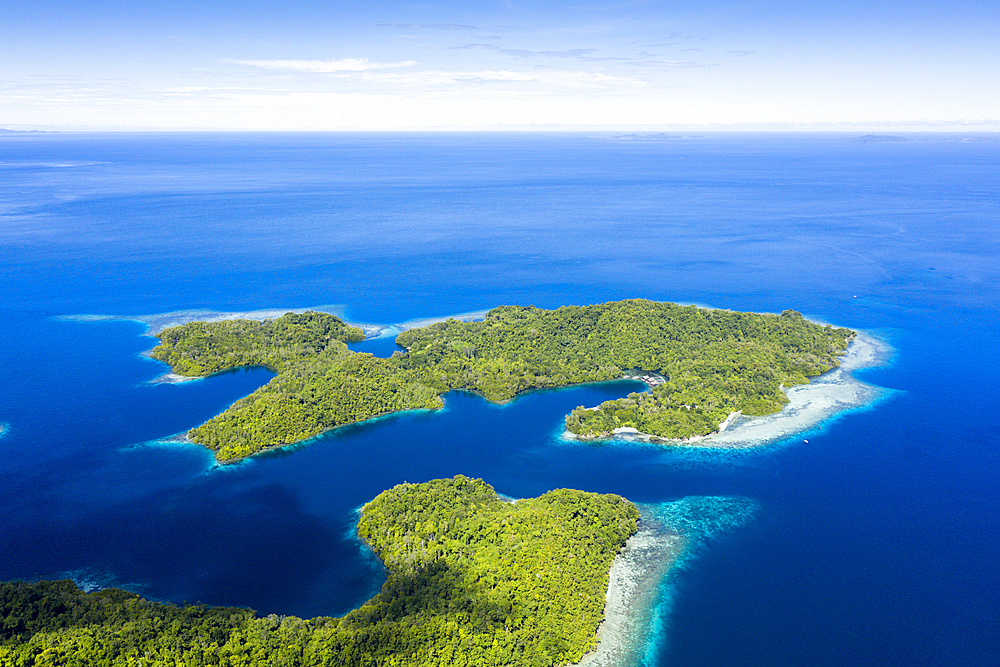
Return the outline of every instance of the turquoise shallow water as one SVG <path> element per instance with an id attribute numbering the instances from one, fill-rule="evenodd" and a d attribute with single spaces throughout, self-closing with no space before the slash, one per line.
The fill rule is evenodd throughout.
<path id="1" fill-rule="evenodd" d="M 158 599 L 252 606 L 263 613 L 338 614 L 361 603 L 380 583 L 381 570 L 351 537 L 356 508 L 390 485 L 459 474 L 483 478 L 509 497 L 533 496 L 559 486 L 614 493 L 654 505 L 694 496 L 747 498 L 757 507 L 752 519 L 707 541 L 660 593 L 644 652 L 647 664 L 988 665 L 997 657 L 1000 528 L 997 351 L 1000 144 L 922 141 L 894 144 L 850 144 L 835 136 L 714 136 L 682 142 L 620 142 L 566 135 L 9 135 L 0 140 L 0 342 L 6 369 L 0 377 L 1 467 L 0 579 L 72 577 L 83 583 L 125 586 Z M 181 385 L 147 383 L 167 369 L 140 354 L 154 344 L 138 322 L 66 321 L 67 314 L 140 315 L 201 308 L 230 311 L 339 304 L 353 321 L 389 324 L 512 303 L 552 307 L 640 297 L 760 312 L 795 308 L 816 319 L 874 331 L 897 350 L 889 366 L 857 372 L 865 381 L 892 390 L 890 398 L 821 425 L 807 435 L 754 452 L 683 452 L 630 443 L 573 444 L 558 438 L 567 411 L 635 390 L 627 381 L 528 394 L 502 407 L 456 392 L 439 413 L 407 413 L 339 430 L 310 443 L 218 470 L 204 450 L 161 440 L 198 424 L 270 378 L 265 370 L 240 371 Z M 392 353 L 390 339 L 362 344 L 379 355 Z"/>

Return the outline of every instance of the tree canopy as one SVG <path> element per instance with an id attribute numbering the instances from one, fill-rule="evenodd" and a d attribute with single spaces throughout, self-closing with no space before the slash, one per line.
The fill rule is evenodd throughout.
<path id="1" fill-rule="evenodd" d="M 810 322 L 793 309 L 777 315 L 733 312 L 641 300 L 630 300 L 587 306 L 567 306 L 552 310 L 507 305 L 490 310 L 482 321 L 464 322 L 453 319 L 400 333 L 396 342 L 407 351 L 384 360 L 349 350 L 343 340 L 356 340 L 361 334 L 333 316 L 319 313 L 289 314 L 271 322 L 195 322 L 160 332 L 161 344 L 150 353 L 184 375 L 205 375 L 237 366 L 264 365 L 278 373 L 271 382 L 188 434 L 193 440 L 214 450 L 219 461 L 237 460 L 265 448 L 301 441 L 334 427 L 391 412 L 412 409 L 433 409 L 443 405 L 440 395 L 452 389 L 472 390 L 492 401 L 508 401 L 522 391 L 621 378 L 624 370 L 656 371 L 666 379 L 663 385 L 591 408 L 579 407 L 565 418 L 568 431 L 585 437 L 602 437 L 624 426 L 668 440 L 710 434 L 732 411 L 756 416 L 779 411 L 788 400 L 781 390 L 836 367 L 854 331 Z"/>
<path id="2" fill-rule="evenodd" d="M 437 393 L 420 382 L 419 374 L 399 368 L 394 362 L 351 351 L 344 342 L 364 340 L 363 331 L 346 325 L 337 316 L 309 311 L 302 314 L 289 313 L 273 321 L 251 321 L 193 322 L 157 333 L 160 343 L 149 355 L 170 365 L 178 373 L 191 376 L 203 376 L 241 366 L 265 366 L 277 374 L 270 382 L 204 424 L 188 431 L 190 439 L 213 450 L 219 462 L 239 460 L 267 448 L 295 443 L 340 425 L 357 422 L 387 413 L 411 409 L 433 409 L 444 405 Z"/>
<path id="3" fill-rule="evenodd" d="M 169 665 L 239 667 L 258 665 L 316 666 L 519 665 L 542 667 L 576 662 L 595 645 L 612 560 L 638 526 L 637 508 L 619 496 L 558 489 L 535 499 L 506 502 L 484 481 L 460 476 L 421 484 L 402 484 L 379 495 L 362 509 L 357 531 L 385 563 L 389 575 L 379 595 L 344 617 L 307 619 L 272 615 L 262 618 L 245 609 L 155 603 L 116 588 L 85 594 L 70 581 L 0 584 L 0 667 L 84 666 Z"/>

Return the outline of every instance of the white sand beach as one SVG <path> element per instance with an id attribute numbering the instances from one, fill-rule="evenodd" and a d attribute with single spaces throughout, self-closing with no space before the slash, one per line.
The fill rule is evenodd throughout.
<path id="1" fill-rule="evenodd" d="M 866 383 L 854 377 L 853 370 L 884 365 L 892 355 L 892 349 L 888 344 L 864 332 L 859 332 L 849 346 L 838 367 L 820 376 L 811 378 L 809 384 L 795 386 L 785 390 L 790 402 L 779 413 L 757 417 L 736 416 L 727 428 L 715 434 L 687 441 L 684 445 L 698 447 L 737 448 L 753 447 L 767 444 L 810 430 L 836 414 L 870 404 L 884 394 L 886 390 Z"/>
<path id="2" fill-rule="evenodd" d="M 660 439 L 629 427 L 614 429 L 614 440 L 651 442 L 680 447 L 730 449 L 759 447 L 808 431 L 836 414 L 869 405 L 888 391 L 857 379 L 853 374 L 854 370 L 885 365 L 894 353 L 889 344 L 864 332 L 858 332 L 841 359 L 840 365 L 824 374 L 810 379 L 810 383 L 785 389 L 789 402 L 779 413 L 751 418 L 734 412 L 721 424 L 718 432 L 710 435 L 689 438 L 682 441 Z M 567 440 L 593 441 L 593 438 L 581 438 L 565 430 L 562 437 Z"/>
<path id="3" fill-rule="evenodd" d="M 784 390 L 790 401 L 779 413 L 758 417 L 749 417 L 734 413 L 721 423 L 718 433 L 680 441 L 663 441 L 628 427 L 616 429 L 614 435 L 619 441 L 666 442 L 676 446 L 727 449 L 750 448 L 768 444 L 809 430 L 838 413 L 868 405 L 884 394 L 887 390 L 862 382 L 853 376 L 853 371 L 885 364 L 894 352 L 887 343 L 865 332 L 859 332 L 850 344 L 838 367 L 820 376 L 811 378 L 809 384 L 795 386 Z M 340 316 L 345 308 L 339 304 L 298 309 L 267 309 L 239 312 L 224 312 L 204 310 L 186 310 L 160 314 L 131 316 L 78 315 L 62 318 L 81 321 L 138 321 L 148 325 L 147 335 L 152 335 L 164 329 L 194 321 L 219 321 L 235 319 L 264 320 L 276 318 L 289 312 L 299 313 L 314 310 Z M 423 318 L 390 325 L 347 323 L 362 328 L 368 337 L 397 334 L 410 328 L 425 326 L 450 319 L 469 321 L 482 319 L 487 311 L 475 311 L 448 316 Z M 187 382 L 196 379 L 167 372 L 149 382 L 154 384 Z M 572 440 L 579 439 L 568 431 L 563 434 L 564 439 Z"/>
<path id="4" fill-rule="evenodd" d="M 236 311 L 226 312 L 201 309 L 174 311 L 166 313 L 142 315 L 97 315 L 85 314 L 64 316 L 59 319 L 71 321 L 135 321 L 148 325 L 147 335 L 153 335 L 165 329 L 195 321 L 214 322 L 229 320 L 252 320 L 261 321 L 278 318 L 287 313 L 303 313 L 309 311 L 315 311 L 328 313 L 344 319 L 345 307 L 337 303 L 306 308 L 274 308 L 249 311 Z M 346 324 L 361 328 L 365 333 L 367 339 L 397 334 L 408 329 L 422 327 L 452 319 L 468 322 L 482 320 L 488 311 L 483 310 L 442 316 L 419 318 L 393 324 L 361 323 L 344 320 Z"/>

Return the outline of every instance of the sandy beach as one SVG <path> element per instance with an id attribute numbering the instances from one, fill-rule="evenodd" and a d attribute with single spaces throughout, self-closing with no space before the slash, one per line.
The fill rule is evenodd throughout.
<path id="1" fill-rule="evenodd" d="M 893 351 L 889 344 L 860 331 L 850 344 L 839 366 L 818 377 L 811 378 L 809 384 L 795 386 L 785 390 L 790 402 L 778 413 L 757 417 L 736 416 L 724 431 L 688 441 L 684 445 L 697 447 L 738 448 L 762 446 L 812 429 L 839 413 L 869 405 L 888 391 L 854 378 L 853 372 L 859 369 L 884 365 L 891 357 Z"/>
<path id="2" fill-rule="evenodd" d="M 783 389 L 790 401 L 781 411 L 770 415 L 751 417 L 732 412 L 721 425 L 717 433 L 685 439 L 681 441 L 660 439 L 627 427 L 615 429 L 613 440 L 652 442 L 675 446 L 699 448 L 733 449 L 759 447 L 811 430 L 824 421 L 840 413 L 869 405 L 889 391 L 863 382 L 853 376 L 854 370 L 885 365 L 894 353 L 889 344 L 864 332 L 858 332 L 841 359 L 840 366 L 810 380 L 809 384 Z M 595 438 L 581 438 L 565 430 L 563 439 L 591 441 Z"/>
<path id="3" fill-rule="evenodd" d="M 721 423 L 718 433 L 676 441 L 663 440 L 628 427 L 616 429 L 613 438 L 626 441 L 661 442 L 677 446 L 698 448 L 735 449 L 763 446 L 808 431 L 836 414 L 869 405 L 888 391 L 863 382 L 852 376 L 855 370 L 883 365 L 890 359 L 893 351 L 889 344 L 861 330 L 851 342 L 838 367 L 820 376 L 811 378 L 809 383 L 784 389 L 790 401 L 779 413 L 758 417 L 749 417 L 733 412 Z M 343 306 L 328 305 L 301 309 L 267 309 L 239 312 L 223 312 L 203 310 L 189 310 L 150 315 L 130 316 L 78 315 L 62 318 L 83 321 L 137 321 L 148 325 L 147 335 L 152 335 L 164 329 L 194 321 L 212 322 L 235 319 L 256 320 L 274 319 L 289 312 L 298 313 L 315 310 L 340 316 L 343 312 Z M 452 318 L 467 321 L 482 319 L 486 311 L 477 311 L 442 317 L 428 317 L 390 325 L 347 323 L 362 327 L 368 337 L 396 334 L 410 328 L 424 326 Z M 150 380 L 151 384 L 169 383 L 174 384 L 200 379 L 169 372 Z M 564 431 L 563 438 L 569 440 L 589 440 Z"/>

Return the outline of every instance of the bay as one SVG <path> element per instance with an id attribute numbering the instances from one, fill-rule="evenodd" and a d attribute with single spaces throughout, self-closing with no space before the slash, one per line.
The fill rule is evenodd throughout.
<path id="1" fill-rule="evenodd" d="M 460 473 L 484 479 L 506 495 L 524 498 L 561 486 L 616 493 L 650 505 L 696 495 L 748 498 L 758 507 L 752 521 L 707 541 L 668 578 L 659 594 L 655 627 L 646 638 L 650 664 L 991 664 L 1000 653 L 995 605 L 1000 596 L 1000 522 L 997 353 L 1000 256 L 1000 143 L 955 141 L 949 135 L 920 135 L 899 144 L 858 144 L 837 135 L 709 135 L 681 140 L 632 142 L 586 135 L 16 134 L 0 137 L 0 415 L 0 503 L 0 579 L 71 577 L 90 586 L 122 586 L 156 599 L 250 606 L 265 614 L 343 614 L 379 589 L 382 569 L 352 537 L 356 508 L 387 487 Z M 687 452 L 627 443 L 573 445 L 558 438 L 567 411 L 636 389 L 626 381 L 527 394 L 502 407 L 453 391 L 439 413 L 406 413 L 335 431 L 312 442 L 219 469 L 200 448 L 163 441 L 203 421 L 270 378 L 266 370 L 239 371 L 179 385 L 148 384 L 167 368 L 141 355 L 154 344 L 138 321 L 67 321 L 82 314 L 132 317 L 192 309 L 235 311 L 332 306 L 352 321 L 382 324 L 477 311 L 508 303 L 553 307 L 634 297 L 771 313 L 792 307 L 817 320 L 870 331 L 896 350 L 887 366 L 856 372 L 865 381 L 891 390 L 883 400 L 828 421 L 809 433 L 751 452 Z M 388 355 L 394 346 L 385 338 L 359 347 Z"/>

